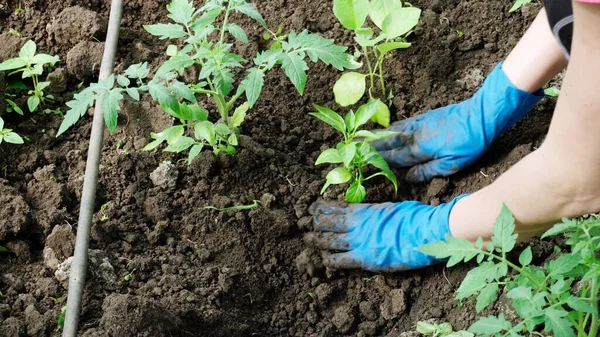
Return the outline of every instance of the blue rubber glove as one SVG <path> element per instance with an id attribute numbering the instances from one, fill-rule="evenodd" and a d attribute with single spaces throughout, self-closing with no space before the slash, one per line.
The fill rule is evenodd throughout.
<path id="1" fill-rule="evenodd" d="M 430 111 L 421 115 L 394 123 L 389 129 L 399 134 L 379 141 L 372 144 L 390 165 L 396 167 L 413 167 L 407 172 L 406 180 L 410 182 L 425 182 L 436 176 L 448 176 L 470 165 L 486 151 L 494 140 L 520 120 L 544 95 L 541 89 L 533 95 L 514 87 L 501 68 L 501 62 L 488 76 L 483 85 L 472 98 L 460 103 Z"/>
<path id="2" fill-rule="evenodd" d="M 449 227 L 449 217 L 451 209 L 458 200 L 467 195 L 462 195 L 448 203 L 437 206 L 432 206 L 413 201 L 407 201 L 399 203 L 365 204 L 354 204 L 346 205 L 323 202 L 317 202 L 310 207 L 310 211 L 313 216 L 314 232 L 305 235 L 305 243 L 327 250 L 345 251 L 344 252 L 324 255 L 324 265 L 331 269 L 343 269 L 358 268 L 375 271 L 397 271 L 421 268 L 441 261 L 414 249 L 425 244 L 445 239 L 446 234 L 450 234 Z"/>

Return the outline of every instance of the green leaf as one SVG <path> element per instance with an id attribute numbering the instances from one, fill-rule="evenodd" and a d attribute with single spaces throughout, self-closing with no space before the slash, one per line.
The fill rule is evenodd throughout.
<path id="1" fill-rule="evenodd" d="M 181 125 L 175 125 L 177 126 L 173 126 L 166 128 L 163 132 L 164 136 L 168 144 L 173 144 L 178 141 L 177 140 L 183 136 L 184 132 L 184 127 Z"/>
<path id="2" fill-rule="evenodd" d="M 301 95 L 303 95 L 307 79 L 306 70 L 310 69 L 303 58 L 298 55 L 294 53 L 284 53 L 279 55 L 279 59 L 286 74 Z"/>
<path id="3" fill-rule="evenodd" d="M 159 146 L 165 139 L 161 134 L 157 134 L 151 133 L 151 136 L 156 139 L 155 140 L 146 145 L 143 149 L 143 151 L 149 151 Z"/>
<path id="4" fill-rule="evenodd" d="M 462 330 L 460 331 L 452 332 L 449 334 L 442 336 L 445 337 L 472 337 L 476 336 L 472 333 Z"/>
<path id="5" fill-rule="evenodd" d="M 239 26 L 235 24 L 231 23 L 227 26 L 227 31 L 235 38 L 246 44 L 248 43 L 248 38 L 244 30 Z"/>
<path id="6" fill-rule="evenodd" d="M 241 125 L 245 119 L 247 111 L 249 110 L 249 104 L 250 103 L 246 102 L 236 108 L 233 115 L 231 119 L 231 127 L 237 127 L 241 126 Z"/>
<path id="7" fill-rule="evenodd" d="M 512 325 L 509 321 L 505 319 L 504 314 L 500 313 L 498 317 L 491 316 L 485 317 L 480 318 L 479 320 L 469 327 L 468 331 L 477 334 L 482 334 L 487 336 L 507 330 L 511 329 Z"/>
<path id="8" fill-rule="evenodd" d="M 562 223 L 556 224 L 542 235 L 542 238 L 546 238 L 551 236 L 555 236 L 577 228 L 577 222 L 574 220 L 565 218 Z"/>
<path id="9" fill-rule="evenodd" d="M 203 140 L 207 141 L 209 144 L 214 145 L 215 143 L 216 132 L 215 129 L 214 124 L 208 121 L 203 121 L 195 124 L 195 135 L 196 139 Z"/>
<path id="10" fill-rule="evenodd" d="M 187 54 L 183 54 L 174 56 L 169 59 L 162 64 L 157 70 L 154 77 L 160 77 L 172 71 L 176 71 L 182 73 L 184 69 L 194 64 L 196 62 L 190 58 Z"/>
<path id="11" fill-rule="evenodd" d="M 24 59 L 31 63 L 32 63 L 34 57 L 36 52 L 36 45 L 34 41 L 30 40 L 28 40 L 21 48 L 19 53 L 19 57 Z"/>
<path id="12" fill-rule="evenodd" d="M 193 159 L 199 155 L 203 148 L 203 144 L 195 144 L 197 145 L 193 145 L 189 152 L 188 157 L 188 165 L 190 165 L 192 163 Z"/>
<path id="13" fill-rule="evenodd" d="M 352 183 L 347 190 L 345 196 L 345 200 L 350 203 L 359 203 L 363 201 L 366 196 L 366 188 L 358 183 Z"/>
<path id="14" fill-rule="evenodd" d="M 4 124 L 5 124 L 3 119 L 0 116 L 0 135 L 4 129 Z"/>
<path id="15" fill-rule="evenodd" d="M 132 65 L 125 70 L 125 75 L 131 79 L 143 79 L 147 78 L 150 72 L 147 62 L 142 62 L 144 63 L 140 63 Z"/>
<path id="16" fill-rule="evenodd" d="M 390 126 L 390 111 L 387 105 L 384 103 L 378 100 L 377 108 L 374 115 L 372 116 L 371 120 L 376 123 L 386 128 Z"/>
<path id="17" fill-rule="evenodd" d="M 319 119 L 333 127 L 335 129 L 344 134 L 346 130 L 345 123 L 342 117 L 334 111 L 328 108 L 318 105 L 314 105 L 318 112 L 313 112 L 309 114 Z"/>
<path id="18" fill-rule="evenodd" d="M 152 25 L 143 25 L 144 29 L 154 36 L 158 36 L 161 40 L 166 39 L 176 39 L 181 38 L 187 35 L 182 26 L 177 24 L 156 24 Z"/>
<path id="19" fill-rule="evenodd" d="M 342 159 L 344 166 L 349 167 L 350 164 L 355 157 L 356 155 L 356 142 L 351 142 L 353 143 L 345 144 L 339 149 L 339 153 Z"/>
<path id="20" fill-rule="evenodd" d="M 138 88 L 127 88 L 126 91 L 129 96 L 136 101 L 139 101 L 140 99 L 140 95 L 137 89 Z"/>
<path id="21" fill-rule="evenodd" d="M 35 96 L 30 96 L 27 101 L 28 107 L 30 112 L 35 112 L 37 109 L 40 103 L 41 102 L 39 97 Z"/>
<path id="22" fill-rule="evenodd" d="M 591 304 L 588 301 L 572 295 L 567 299 L 567 305 L 577 312 L 594 313 L 595 313 L 595 311 Z"/>
<path id="23" fill-rule="evenodd" d="M 232 3 L 231 10 L 239 12 L 246 15 L 261 24 L 265 28 L 267 28 L 267 24 L 261 15 L 255 7 L 244 0 L 233 0 Z"/>
<path id="24" fill-rule="evenodd" d="M 356 115 L 356 127 L 358 128 L 366 123 L 374 116 L 378 109 L 380 101 L 378 100 L 373 100 L 368 103 L 363 105 L 357 110 Z"/>
<path id="25" fill-rule="evenodd" d="M 322 152 L 317 159 L 315 163 L 315 165 L 319 165 L 325 163 L 334 163 L 332 164 L 342 163 L 343 160 L 338 150 L 334 148 L 332 149 L 328 149 Z"/>
<path id="26" fill-rule="evenodd" d="M 9 104 L 15 112 L 22 116 L 24 115 L 24 113 L 22 109 L 13 101 L 8 99 L 5 99 L 6 102 L 9 103 Z M 2 129 L 0 126 L 0 130 Z"/>
<path id="27" fill-rule="evenodd" d="M 0 71 L 4 71 L 8 70 L 19 69 L 24 67 L 27 65 L 26 61 L 20 58 L 12 58 L 0 63 Z"/>
<path id="28" fill-rule="evenodd" d="M 389 180 L 393 183 L 395 191 L 399 190 L 398 189 L 398 185 L 397 178 L 394 173 L 390 168 L 387 162 L 383 158 L 380 154 L 371 147 L 371 151 L 368 159 L 367 160 L 368 164 L 372 165 L 380 169 L 385 176 Z"/>
<path id="29" fill-rule="evenodd" d="M 505 204 L 503 204 L 501 211 L 496 220 L 493 230 L 493 235 L 491 238 L 492 243 L 498 248 L 501 249 L 505 253 L 512 251 L 516 243 L 516 240 L 518 236 L 517 234 L 513 234 L 515 229 L 514 217 L 513 217 L 511 212 Z"/>
<path id="30" fill-rule="evenodd" d="M 432 335 L 437 332 L 437 326 L 434 324 L 423 321 L 418 321 L 416 327 L 417 332 L 418 332 L 424 335 Z"/>
<path id="31" fill-rule="evenodd" d="M 381 29 L 383 28 L 383 22 L 387 15 L 397 10 L 402 8 L 402 3 L 398 0 L 373 0 L 371 3 L 371 9 L 369 15 L 374 24 Z"/>
<path id="32" fill-rule="evenodd" d="M 400 49 L 404 49 L 408 48 L 413 44 L 406 42 L 387 42 L 376 46 L 376 47 L 382 55 L 390 51 Z"/>
<path id="33" fill-rule="evenodd" d="M 193 32 L 198 32 L 202 30 L 212 24 L 221 13 L 222 11 L 222 7 L 219 7 L 214 9 L 206 11 L 198 18 L 194 21 L 192 29 L 195 31 Z"/>
<path id="34" fill-rule="evenodd" d="M 36 64 L 33 68 L 25 69 L 24 69 L 22 73 L 22 77 L 23 79 L 32 77 L 35 75 L 42 75 L 43 73 L 43 65 L 39 64 Z"/>
<path id="35" fill-rule="evenodd" d="M 87 111 L 89 107 L 93 105 L 96 99 L 96 95 L 91 88 L 86 88 L 81 92 L 74 95 L 74 99 L 66 103 L 69 108 L 66 113 L 57 133 L 57 137 L 63 133 L 70 127 L 76 123 Z"/>
<path id="36" fill-rule="evenodd" d="M 120 74 L 117 78 L 117 82 L 120 86 L 124 87 L 128 87 L 130 84 L 130 80 L 127 78 L 121 75 Z"/>
<path id="37" fill-rule="evenodd" d="M 525 266 L 529 265 L 532 261 L 532 252 L 531 247 L 528 247 L 524 250 L 523 250 L 519 257 L 519 263 L 522 265 L 520 266 Z"/>
<path id="38" fill-rule="evenodd" d="M 340 184 L 348 182 L 352 177 L 351 173 L 344 167 L 339 167 L 334 169 L 327 174 L 326 179 L 327 183 L 332 184 Z"/>
<path id="39" fill-rule="evenodd" d="M 578 266 L 581 261 L 581 257 L 578 255 L 568 254 L 564 254 L 553 260 L 548 263 L 547 268 L 548 276 L 552 278 L 560 278 L 565 274 L 571 271 Z"/>
<path id="40" fill-rule="evenodd" d="M 404 35 L 412 30 L 418 23 L 421 13 L 421 9 L 414 7 L 404 7 L 395 10 L 387 15 L 383 22 L 382 30 L 386 35 L 387 39 L 391 40 Z"/>
<path id="41" fill-rule="evenodd" d="M 544 89 L 544 93 L 546 96 L 553 97 L 558 97 L 560 93 L 560 91 L 556 86 L 552 86 Z"/>
<path id="42" fill-rule="evenodd" d="M 9 253 L 10 251 L 10 250 L 3 246 L 0 246 L 0 253 Z M 1 130 L 1 126 L 0 128 Z"/>
<path id="43" fill-rule="evenodd" d="M 5 142 L 15 144 L 23 144 L 24 142 L 22 138 L 17 133 L 11 132 L 4 134 L 3 137 L 2 137 Z"/>
<path id="44" fill-rule="evenodd" d="M 264 73 L 260 70 L 256 68 L 249 68 L 247 77 L 242 81 L 242 85 L 245 86 L 246 92 L 246 96 L 250 107 L 253 107 L 257 101 L 264 85 Z"/>
<path id="45" fill-rule="evenodd" d="M 172 0 L 168 6 L 167 4 L 167 9 L 170 14 L 166 15 L 174 21 L 181 24 L 185 25 L 189 24 L 192 19 L 195 10 L 192 3 L 187 0 Z"/>
<path id="46" fill-rule="evenodd" d="M 514 288 L 507 293 L 507 297 L 512 299 L 519 300 L 519 299 L 528 300 L 532 298 L 532 289 L 529 287 L 522 286 Z"/>
<path id="47" fill-rule="evenodd" d="M 166 50 L 166 55 L 172 57 L 177 55 L 178 51 L 178 49 L 176 45 L 169 45 Z"/>
<path id="48" fill-rule="evenodd" d="M 450 267 L 455 265 L 462 261 L 467 262 L 475 257 L 480 251 L 474 247 L 472 243 L 465 239 L 457 238 L 447 235 L 446 238 L 447 242 L 443 241 L 439 241 L 422 246 L 417 248 L 418 251 L 439 258 L 450 258 L 446 266 Z"/>
<path id="49" fill-rule="evenodd" d="M 345 28 L 352 30 L 359 28 L 363 25 L 369 13 L 370 6 L 368 0 L 333 0 L 333 12 L 336 17 Z"/>
<path id="50" fill-rule="evenodd" d="M 554 332 L 555 336 L 566 337 L 574 337 L 576 336 L 570 323 L 565 317 L 566 317 L 568 313 L 561 309 L 549 308 L 545 310 L 545 331 L 550 331 Z"/>
<path id="51" fill-rule="evenodd" d="M 154 81 L 149 82 L 148 87 L 150 95 L 162 105 L 168 107 L 173 108 L 177 108 L 179 103 L 177 100 L 176 96 L 172 94 L 170 90 L 162 83 L 152 80 Z"/>
<path id="52" fill-rule="evenodd" d="M 218 91 L 225 96 L 229 95 L 233 87 L 234 76 L 230 69 L 224 68 L 220 68 L 215 71 L 214 75 L 214 79 L 215 85 Z"/>
<path id="53" fill-rule="evenodd" d="M 294 32 L 290 33 L 286 42 L 284 42 L 282 46 L 286 53 L 293 53 L 299 50 L 306 53 L 312 62 L 316 62 L 319 60 L 327 65 L 331 65 L 335 68 L 341 71 L 345 69 L 355 69 L 360 68 L 360 64 L 355 63 L 352 56 L 346 53 L 347 47 L 335 45 L 333 40 L 324 38 L 318 35 L 309 33 L 306 29 L 298 34 Z"/>
<path id="54" fill-rule="evenodd" d="M 54 65 L 61 60 L 58 56 L 53 56 L 46 54 L 38 54 L 33 57 L 32 64 L 49 64 L 53 66 Z"/>
<path id="55" fill-rule="evenodd" d="M 499 288 L 497 283 L 489 284 L 482 289 L 477 297 L 476 302 L 476 312 L 479 313 L 484 309 L 497 298 L 497 293 Z"/>
<path id="56" fill-rule="evenodd" d="M 353 132 L 356 128 L 356 118 L 355 114 L 351 109 L 350 112 L 346 115 L 345 119 L 346 127 L 349 132 Z"/>
<path id="57" fill-rule="evenodd" d="M 231 133 L 228 138 L 227 141 L 228 144 L 229 142 L 229 145 L 236 146 L 238 145 L 238 141 L 237 136 L 235 133 Z"/>
<path id="58" fill-rule="evenodd" d="M 515 2 L 509 11 L 509 12 L 513 12 L 519 9 L 524 5 L 530 3 L 531 3 L 532 0 L 516 0 Z"/>
<path id="59" fill-rule="evenodd" d="M 123 96 L 119 87 L 103 93 L 101 104 L 102 106 L 102 111 L 106 125 L 110 133 L 113 134 L 115 130 L 117 125 L 119 105 L 119 101 L 123 99 Z"/>
<path id="60" fill-rule="evenodd" d="M 340 77 L 336 82 L 333 88 L 336 103 L 344 107 L 352 105 L 358 102 L 364 94 L 366 90 L 366 75 L 355 72 L 347 72 Z"/>
<path id="61" fill-rule="evenodd" d="M 188 85 L 182 82 L 176 80 L 172 82 L 171 88 L 172 92 L 178 96 L 183 98 L 190 102 L 194 103 L 198 102 L 194 93 L 188 86 Z"/>
<path id="62" fill-rule="evenodd" d="M 196 143 L 194 139 L 193 139 L 189 137 L 182 136 L 184 137 L 179 137 L 173 144 L 169 144 L 164 150 L 166 152 L 171 152 L 178 153 L 183 151 L 189 148 Z"/>

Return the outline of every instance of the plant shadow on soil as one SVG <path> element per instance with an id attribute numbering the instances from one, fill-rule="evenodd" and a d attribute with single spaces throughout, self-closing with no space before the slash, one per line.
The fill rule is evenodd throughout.
<path id="1" fill-rule="evenodd" d="M 457 304 L 452 297 L 469 266 L 446 270 L 442 265 L 411 272 L 379 275 L 360 271 L 327 273 L 320 268 L 314 252 L 307 251 L 301 236 L 310 228 L 309 205 L 318 199 L 327 168 L 313 166 L 319 151 L 336 143 L 336 132 L 308 115 L 314 102 L 334 107 L 332 87 L 340 72 L 318 64 L 310 70 L 306 95 L 300 97 L 280 70 L 268 75 L 263 95 L 243 125 L 240 151 L 236 157 L 201 154 L 189 167 L 181 158 L 158 152 L 141 152 L 151 133 L 173 122 L 147 97 L 140 103 L 125 102 L 116 134 L 106 137 L 91 245 L 91 270 L 85 290 L 80 330 L 82 336 L 289 336 L 398 335 L 414 330 L 417 320 L 436 318 L 466 329 L 476 319 L 473 303 Z M 7 114 L 6 123 L 31 139 L 24 146 L 0 146 L 0 165 L 7 165 L 0 182 L 0 241 L 15 253 L 0 258 L 0 336 L 58 336 L 56 322 L 66 291 L 66 282 L 59 263 L 72 254 L 91 117 L 57 140 L 54 136 L 60 121 L 48 115 L 19 118 Z M 424 0 L 412 3 L 423 9 L 423 17 L 413 36 L 414 46 L 389 58 L 386 77 L 393 90 L 392 120 L 397 120 L 469 98 L 496 63 L 505 57 L 540 8 L 528 5 L 520 12 L 508 14 L 509 4 L 488 1 Z M 0 22 L 5 31 L 11 27 L 37 42 L 39 50 L 61 56 L 56 82 L 64 82 L 64 88 L 56 88 L 57 107 L 70 99 L 79 82 L 95 80 L 110 1 L 86 0 L 0 1 Z M 404 186 L 397 200 L 390 185 L 382 179 L 368 186 L 367 202 L 417 200 L 434 205 L 485 186 L 542 143 L 555 102 L 548 98 L 506 135 L 474 166 L 450 179 L 437 179 L 425 186 Z M 166 21 L 165 1 L 126 0 L 116 71 L 146 59 L 155 68 L 163 58 L 167 42 L 155 40 L 143 31 L 141 25 Z M 271 27 L 300 30 L 305 28 L 335 40 L 339 44 L 352 45 L 351 35 L 333 18 L 330 1 L 270 0 L 255 2 Z M 267 47 L 258 25 L 242 17 L 235 17 L 249 33 L 251 44 L 235 46 L 244 57 Z M 7 33 L 0 35 L 0 60 L 13 56 L 23 41 Z M 203 208 L 208 205 L 223 207 L 250 203 L 257 198 L 263 205 L 252 211 L 224 213 Z M 167 170 L 169 183 L 155 187 L 149 176 L 165 159 L 173 163 Z M 538 261 L 551 254 L 553 242 L 530 241 Z M 332 188 L 322 198 L 343 200 L 343 188 Z M 483 315 L 506 310 L 501 300 Z M 25 13 L 13 12 L 21 3 Z"/>

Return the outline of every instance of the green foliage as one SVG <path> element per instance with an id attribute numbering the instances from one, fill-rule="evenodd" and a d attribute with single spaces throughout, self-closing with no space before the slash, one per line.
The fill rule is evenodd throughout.
<path id="1" fill-rule="evenodd" d="M 558 97 L 560 93 L 560 91 L 556 86 L 552 86 L 544 89 L 544 93 L 546 96 L 553 97 Z"/>
<path id="2" fill-rule="evenodd" d="M 376 98 L 391 101 L 393 94 L 386 89 L 384 78 L 384 69 L 383 62 L 390 51 L 411 47 L 411 43 L 407 42 L 406 38 L 419 21 L 421 10 L 411 6 L 407 3 L 403 4 L 400 0 L 333 0 L 333 11 L 336 17 L 344 27 L 355 32 L 355 40 L 361 48 L 356 54 L 357 58 L 362 58 L 367 65 L 368 73 L 364 74 L 353 72 L 343 74 L 334 86 L 334 92 L 336 103 L 344 107 L 356 104 L 368 92 L 370 102 Z M 382 101 L 373 117 L 373 121 L 385 127 L 390 125 L 390 112 L 388 106 Z M 368 16 L 376 27 L 377 31 L 364 26 Z M 376 78 L 379 78 L 379 88 L 376 87 Z M 368 91 L 366 81 L 369 77 Z M 376 94 L 376 90 L 380 90 L 380 94 Z"/>
<path id="3" fill-rule="evenodd" d="M 4 121 L 0 116 L 0 143 L 5 142 L 15 144 L 23 144 L 24 142 L 21 136 L 20 136 L 16 133 L 11 130 L 13 129 L 5 129 L 4 126 Z"/>
<path id="4" fill-rule="evenodd" d="M 277 66 L 281 67 L 301 95 L 305 91 L 309 62 L 322 62 L 341 70 L 353 68 L 352 57 L 346 53 L 346 47 L 334 45 L 333 41 L 305 31 L 282 35 L 282 27 L 276 32 L 269 31 L 269 40 L 274 40 L 269 49 L 257 53 L 251 63 L 233 51 L 234 40 L 244 44 L 248 43 L 248 36 L 242 28 L 230 20 L 231 13 L 239 13 L 249 17 L 266 29 L 266 22 L 254 6 L 244 0 L 207 0 L 202 7 L 196 9 L 190 0 L 172 0 L 167 9 L 172 22 L 143 26 L 149 33 L 161 39 L 179 40 L 168 46 L 166 53 L 169 57 L 156 71 L 149 83 L 150 72 L 146 63 L 133 65 L 127 69 L 123 75 L 95 84 L 76 95 L 74 100 L 66 104 L 70 107 L 59 134 L 75 123 L 100 98 L 108 130 L 113 132 L 117 124 L 119 101 L 126 95 L 139 101 L 141 92 L 147 92 L 160 104 L 164 111 L 176 119 L 176 125 L 151 135 L 152 140 L 144 149 L 151 150 L 166 142 L 165 151 L 178 153 L 188 151 L 188 162 L 192 161 L 205 147 L 216 153 L 222 152 L 235 154 L 241 126 L 247 113 L 259 100 L 265 81 L 265 74 Z M 181 75 L 188 70 L 199 75 L 196 83 L 184 83 L 179 80 Z M 218 113 L 214 118 L 199 98 L 206 96 L 210 98 Z M 245 67 L 244 77 L 236 84 L 234 73 Z"/>
<path id="5" fill-rule="evenodd" d="M 61 330 L 64 326 L 67 306 L 62 306 L 57 321 L 57 330 Z"/>
<path id="6" fill-rule="evenodd" d="M 509 12 L 513 12 L 521 8 L 523 5 L 528 4 L 532 2 L 532 0 L 515 0 L 515 2 L 509 11 Z"/>
<path id="7" fill-rule="evenodd" d="M 567 250 L 540 267 L 531 265 L 533 258 L 531 248 L 527 248 L 520 253 L 517 264 L 507 259 L 507 254 L 514 249 L 517 239 L 513 217 L 507 207 L 503 206 L 502 210 L 495 223 L 491 242 L 485 244 L 481 237 L 474 244 L 466 240 L 447 236 L 445 241 L 441 241 L 422 246 L 417 250 L 439 258 L 449 258 L 447 266 L 452 266 L 462 261 L 477 260 L 479 266 L 469 271 L 456 293 L 456 298 L 460 300 L 470 297 L 476 297 L 476 310 L 479 312 L 496 300 L 499 291 L 504 289 L 520 319 L 514 325 L 502 315 L 482 317 L 467 330 L 480 336 L 528 336 L 541 330 L 554 336 L 569 337 L 589 337 L 597 335 L 599 325 L 597 300 L 600 287 L 600 239 L 600 218 L 593 216 L 586 219 L 571 220 L 565 219 L 546 232 L 543 238 L 562 234 L 566 239 Z"/>
<path id="8" fill-rule="evenodd" d="M 47 81 L 40 82 L 39 77 L 43 75 L 44 71 L 44 66 L 53 66 L 60 61 L 59 57 L 46 54 L 36 54 L 37 47 L 34 41 L 29 40 L 22 46 L 18 57 L 9 59 L 0 64 L 0 71 L 10 71 L 9 75 L 21 73 L 22 79 L 32 78 L 34 89 L 27 92 L 29 96 L 27 102 L 28 108 L 30 112 L 35 112 L 41 105 L 47 101 L 53 101 L 54 97 L 51 95 L 45 95 L 44 91 L 51 83 Z M 6 100 L 11 105 L 12 109 L 18 113 L 23 114 L 22 111 L 13 101 Z"/>
<path id="9" fill-rule="evenodd" d="M 347 202 L 358 203 L 365 199 L 366 191 L 363 182 L 378 176 L 383 176 L 392 182 L 396 192 L 398 187 L 397 178 L 384 159 L 368 142 L 385 138 L 395 133 L 387 131 L 372 132 L 359 128 L 369 121 L 377 111 L 380 101 L 374 100 L 360 107 L 356 113 L 351 110 L 344 118 L 334 111 L 325 107 L 314 105 L 317 111 L 310 114 L 331 126 L 343 135 L 343 141 L 339 142 L 335 148 L 324 150 L 316 160 L 316 165 L 327 163 L 341 165 L 329 172 L 326 177 L 326 182 L 321 191 L 323 194 L 330 185 L 349 183 L 345 198 Z M 369 164 L 380 171 L 365 178 L 364 172 Z"/>
<path id="10" fill-rule="evenodd" d="M 416 328 L 418 332 L 425 336 L 440 337 L 472 337 L 476 336 L 473 333 L 462 330 L 458 331 L 454 331 L 454 329 L 450 323 L 444 323 L 436 324 L 428 322 L 423 321 L 419 321 Z"/>

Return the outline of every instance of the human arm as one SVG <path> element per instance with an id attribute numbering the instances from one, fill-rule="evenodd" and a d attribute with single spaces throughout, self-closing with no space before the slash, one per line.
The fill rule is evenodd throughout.
<path id="1" fill-rule="evenodd" d="M 474 240 L 477 236 L 489 237 L 494 220 L 504 201 L 514 214 L 520 241 L 539 234 L 563 217 L 571 217 L 600 210 L 600 96 L 598 92 L 600 85 L 600 5 L 573 2 L 575 21 L 571 58 L 547 137 L 541 147 L 518 163 L 489 186 L 459 201 L 452 210 L 450 217 L 450 228 L 452 235 Z"/>

